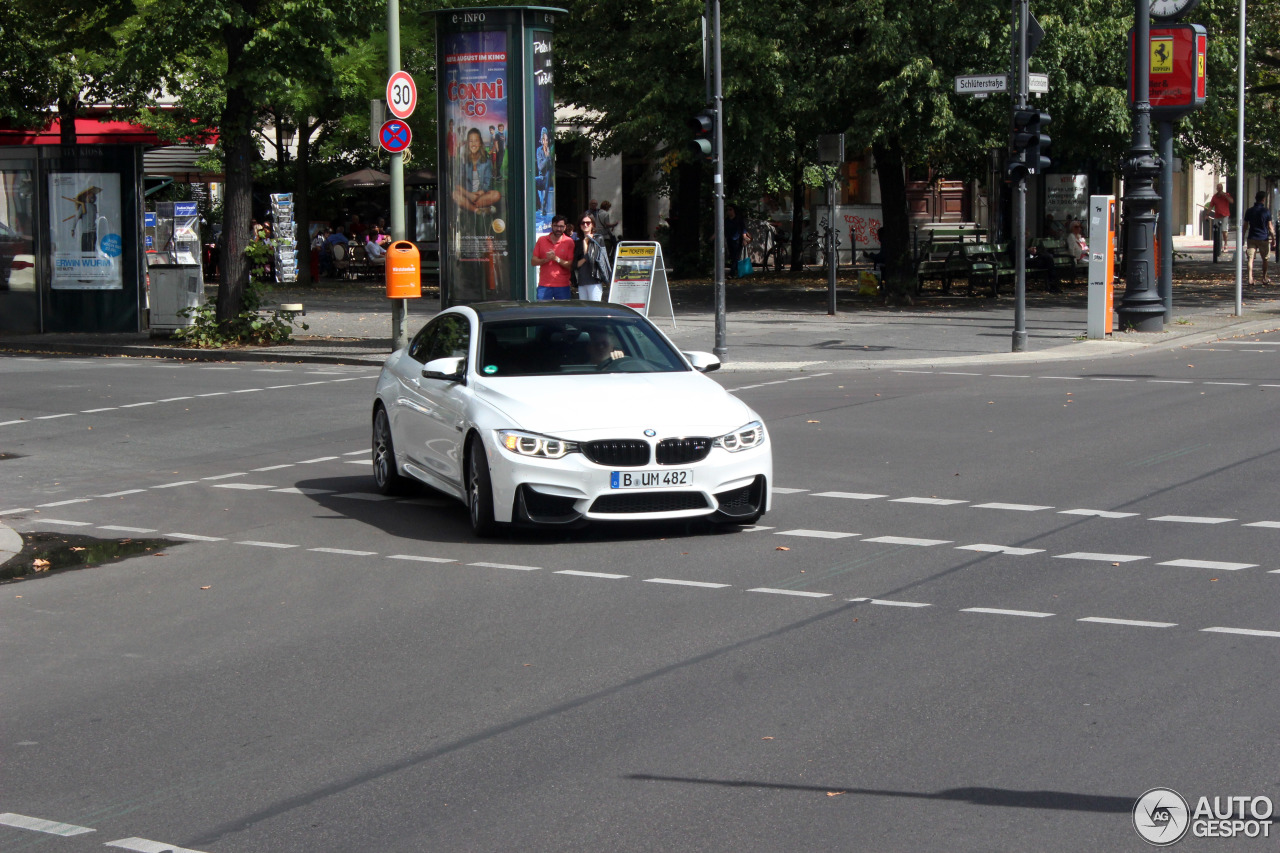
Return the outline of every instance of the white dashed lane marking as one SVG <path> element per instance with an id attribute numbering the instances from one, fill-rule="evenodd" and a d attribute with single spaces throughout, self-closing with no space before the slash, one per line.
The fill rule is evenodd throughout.
<path id="1" fill-rule="evenodd" d="M 90 502 L 92 500 L 88 498 L 79 498 L 75 499 L 72 499 L 36 505 L 41 508 L 47 508 L 63 506 L 80 503 Z"/>
<path id="2" fill-rule="evenodd" d="M 965 612 L 996 615 L 1002 615 L 1028 617 L 1035 618 L 1048 618 L 1056 614 L 1045 612 L 990 608 L 975 607 L 973 608 L 965 608 L 960 611 Z"/>
<path id="3" fill-rule="evenodd" d="M 898 601 L 869 598 L 853 598 L 847 600 L 853 602 L 868 603 L 878 605 L 899 607 L 912 608 L 920 608 L 933 606 L 927 603 Z"/>
<path id="4" fill-rule="evenodd" d="M 1220 524 L 1237 520 L 1233 518 L 1209 517 L 1191 516 L 1169 515 L 1165 516 L 1154 517 L 1149 520 L 1156 521 L 1204 524 Z"/>
<path id="5" fill-rule="evenodd" d="M 1280 631 L 1250 629 L 1223 627 L 1211 627 L 1201 629 L 1202 632 L 1215 633 L 1223 633 L 1249 636 L 1272 637 L 1280 637 Z"/>
<path id="6" fill-rule="evenodd" d="M 907 497 L 892 499 L 890 502 L 946 506 L 969 503 L 964 500 L 944 499 L 933 497 Z"/>
<path id="7" fill-rule="evenodd" d="M 1030 512 L 1052 509 L 1054 508 L 1050 506 L 1007 503 L 1006 503 L 986 503 L 973 505 L 975 509 L 978 508 Z"/>
<path id="8" fill-rule="evenodd" d="M 1162 566 L 1181 567 L 1228 571 L 1236 571 L 1249 568 L 1255 568 L 1259 564 L 1208 561 L 1185 559 L 1179 559 L 1156 564 Z"/>
<path id="9" fill-rule="evenodd" d="M 1177 623 L 1122 619 L 1102 617 L 1086 617 L 1076 620 L 1080 622 L 1117 625 L 1138 627 L 1161 628 L 1175 627 Z"/>
<path id="10" fill-rule="evenodd" d="M 369 374 L 335 379 L 329 379 L 303 383 L 249 388 L 172 397 L 155 400 L 141 401 L 113 406 L 23 418 L 0 422 L 0 427 L 28 423 L 38 420 L 47 420 L 107 412 L 210 397 L 250 393 L 276 389 L 347 382 L 370 378 Z M 239 367 L 201 367 L 202 370 L 239 370 Z M 326 373 L 313 375 L 338 375 Z M 73 362 L 63 362 L 68 365 Z"/>
<path id="11" fill-rule="evenodd" d="M 814 538 L 833 539 L 847 538 L 859 535 L 855 533 L 801 529 L 794 529 L 785 531 L 776 531 L 774 535 L 784 535 Z"/>
<path id="12" fill-rule="evenodd" d="M 1 813 L 0 818 L 0 824 L 59 836 L 69 837 L 95 832 L 91 828 L 12 813 Z"/>
<path id="13" fill-rule="evenodd" d="M 816 598 L 822 598 L 831 597 L 832 593 L 810 592 L 812 591 L 766 588 L 762 588 L 747 589 L 747 592 L 751 592 L 790 596 Z"/>
<path id="14" fill-rule="evenodd" d="M 943 540 L 929 539 L 895 536 L 881 536 L 877 537 L 864 539 L 861 541 L 878 543 L 927 547 L 944 544 L 949 544 L 951 540 Z"/>
<path id="15" fill-rule="evenodd" d="M 1247 527 L 1274 528 L 1280 528 L 1280 521 L 1260 521 L 1256 522 L 1248 523 L 1241 525 Z"/>
<path id="16" fill-rule="evenodd" d="M 957 546 L 957 550 L 965 550 L 992 553 L 1001 553 L 1016 556 L 1022 556 L 1040 553 L 1044 553 L 1044 549 L 1025 548 L 987 544 L 972 544 L 970 545 Z"/>
<path id="17" fill-rule="evenodd" d="M 1150 559 L 1150 556 L 1096 553 L 1087 552 L 1074 552 L 1065 554 L 1054 555 L 1055 558 L 1064 559 L 1120 563 L 1139 561 Z"/>
<path id="18" fill-rule="evenodd" d="M 156 529 L 114 525 L 99 525 L 98 529 L 120 532 L 135 533 L 139 534 L 152 533 L 156 532 Z"/>
<path id="19" fill-rule="evenodd" d="M 559 570 L 552 573 L 557 574 L 606 579 L 626 579 L 628 575 L 606 573 L 574 570 Z"/>
<path id="20" fill-rule="evenodd" d="M 1117 512 L 1082 508 L 1058 511 L 1062 514 L 1086 516 L 1114 519 L 1133 517 L 1139 515 L 1138 513 L 1126 512 Z"/>
<path id="21" fill-rule="evenodd" d="M 252 490 L 268 490 L 276 488 L 270 484 L 233 483 L 214 484 L 213 488 L 251 491 Z"/>
<path id="22" fill-rule="evenodd" d="M 812 496 L 821 497 L 828 497 L 855 500 L 871 500 L 889 497 L 887 495 L 866 493 L 854 493 L 835 491 L 815 493 Z M 775 493 L 779 490 L 774 489 Z"/>
<path id="23" fill-rule="evenodd" d="M 112 847 L 135 851 L 139 853 L 201 853 L 201 851 L 178 847 L 174 845 L 133 837 L 105 843 L 104 846 Z"/>
<path id="24" fill-rule="evenodd" d="M 1145 620 L 1090 616 L 1078 618 L 1076 622 L 1135 627 L 1164 628 L 1176 627 L 1178 623 Z M 1045 619 L 1057 615 L 1049 612 L 987 607 L 968 607 L 956 612 Z M 831 598 L 833 593 L 806 590 L 757 587 L 745 591 L 773 595 L 816 599 Z M 671 578 L 648 578 L 642 582 L 714 590 L 731 588 L 729 584 Z M 861 597 L 845 599 L 849 602 L 907 609 L 920 609 L 935 606 L 929 603 Z M 1189 560 L 1175 560 L 1160 565 L 1233 570 L 1256 567 L 1256 565 Z M 1280 631 L 1224 627 L 1198 629 L 1204 632 L 1280 638 Z M 421 555 L 395 554 L 384 559 L 435 564 L 457 563 L 456 559 Z M 553 571 L 557 574 L 588 578 L 623 580 L 632 577 L 627 575 L 566 569 Z M 1062 556 L 1090 560 L 1129 561 L 1150 559 L 1142 556 L 1080 553 Z M 347 556 L 377 557 L 378 552 L 313 546 L 307 551 Z M 481 561 L 465 564 L 469 566 L 495 568 L 528 572 L 538 571 L 541 567 Z M 240 540 L 233 544 L 286 550 L 301 547 L 297 544 L 254 540 Z M 975 545 L 957 547 L 963 550 L 1039 553 L 1036 549 L 1016 549 L 1005 546 Z M 171 538 L 203 542 L 226 542 L 225 538 L 178 532 L 163 534 Z M 155 530 L 117 525 L 99 525 L 99 529 L 143 533 Z M 90 522 L 41 519 L 44 523 L 88 526 Z M 880 537 L 899 545 L 904 537 Z M 8 815 L 13 818 L 38 822 L 42 819 Z M 941 544 L 945 540 L 913 540 Z"/>

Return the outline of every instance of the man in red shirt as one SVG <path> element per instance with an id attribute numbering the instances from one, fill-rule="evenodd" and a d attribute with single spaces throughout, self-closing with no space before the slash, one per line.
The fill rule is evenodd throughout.
<path id="1" fill-rule="evenodd" d="M 567 300 L 571 298 L 570 273 L 574 257 L 574 241 L 565 235 L 566 219 L 563 215 L 557 215 L 552 219 L 551 233 L 538 238 L 530 265 L 540 268 L 536 297 L 538 301 L 549 300 Z"/>

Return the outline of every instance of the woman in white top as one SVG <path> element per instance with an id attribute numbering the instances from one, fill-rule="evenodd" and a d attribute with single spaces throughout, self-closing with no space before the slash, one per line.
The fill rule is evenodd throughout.
<path id="1" fill-rule="evenodd" d="M 1069 226 L 1066 243 L 1069 254 L 1075 262 L 1087 261 L 1089 248 L 1082 233 L 1082 223 L 1078 220 L 1072 220 Z"/>

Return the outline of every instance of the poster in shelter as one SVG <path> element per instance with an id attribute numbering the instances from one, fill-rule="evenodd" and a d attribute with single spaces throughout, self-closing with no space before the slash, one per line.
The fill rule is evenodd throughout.
<path id="1" fill-rule="evenodd" d="M 123 290 L 120 177 L 118 173 L 74 172 L 54 172 L 49 175 L 49 203 L 52 252 L 52 289 Z"/>

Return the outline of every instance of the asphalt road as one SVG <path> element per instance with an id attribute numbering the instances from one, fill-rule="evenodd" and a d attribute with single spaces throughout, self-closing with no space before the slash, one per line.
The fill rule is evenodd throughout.
<path id="1" fill-rule="evenodd" d="M 1007 372 L 1004 366 L 925 371 L 736 372 L 720 378 L 767 418 L 775 450 L 775 507 L 757 528 L 722 534 L 682 523 L 474 541 L 462 506 L 428 492 L 392 501 L 371 494 L 367 420 L 376 369 L 295 365 L 208 365 L 137 359 L 2 358 L 0 519 L 25 535 L 164 540 L 152 553 L 87 569 L 28 574 L 0 590 L 1 851 L 195 851 L 1142 850 L 1132 807 L 1143 791 L 1165 785 L 1186 797 L 1279 796 L 1274 670 L 1280 646 L 1276 417 L 1280 406 L 1280 333 L 1249 340 Z M 1275 839 L 1187 839 L 1177 850 L 1275 850 Z"/>

